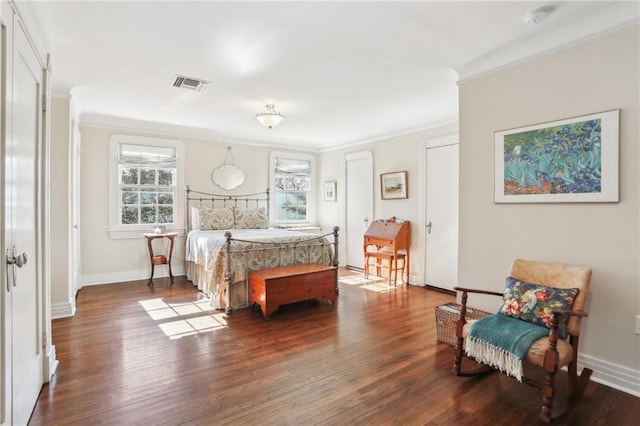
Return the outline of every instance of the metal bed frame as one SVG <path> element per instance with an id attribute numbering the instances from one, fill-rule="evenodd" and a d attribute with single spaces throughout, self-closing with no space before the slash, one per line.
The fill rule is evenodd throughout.
<path id="1" fill-rule="evenodd" d="M 238 239 L 234 238 L 231 231 L 225 232 L 225 244 L 226 264 L 224 281 L 228 290 L 234 283 L 231 267 L 231 260 L 233 255 L 242 255 L 243 253 L 278 250 L 278 266 L 282 266 L 282 253 L 286 250 L 294 250 L 294 260 L 296 259 L 295 250 L 312 247 L 321 247 L 320 259 L 324 258 L 325 248 L 329 251 L 333 245 L 333 253 L 330 252 L 330 266 L 337 269 L 339 265 L 338 261 L 339 227 L 335 226 L 330 233 L 314 236 L 303 240 L 283 242 L 269 242 Z M 190 209 L 194 203 L 199 207 L 208 207 L 212 208 L 223 207 L 258 208 L 266 205 L 268 219 L 269 216 L 270 191 L 268 187 L 265 192 L 237 195 L 216 194 L 193 190 L 186 186 L 186 205 L 188 232 L 192 229 Z M 233 241 L 255 244 L 257 248 L 247 249 L 238 249 L 233 247 Z M 233 309 L 230 302 L 229 289 L 225 295 L 226 302 L 225 313 L 230 314 Z M 312 259 L 308 256 L 307 263 L 311 263 Z M 339 290 L 336 283 L 336 294 Z M 332 242 L 326 241 L 332 237 Z"/>

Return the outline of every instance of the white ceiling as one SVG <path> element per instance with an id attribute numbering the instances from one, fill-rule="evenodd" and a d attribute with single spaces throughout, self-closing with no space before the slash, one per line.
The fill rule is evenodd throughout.
<path id="1" fill-rule="evenodd" d="M 639 2 L 484 2 L 434 1 L 412 2 L 306 2 L 84 1 L 35 1 L 25 6 L 40 24 L 42 40 L 52 57 L 54 94 L 71 94 L 82 122 L 219 140 L 312 150 L 325 150 L 458 121 L 457 82 L 640 19 Z M 253 118 L 270 102 L 287 117 L 281 125 L 269 131 Z M 201 94 L 170 86 L 176 73 L 212 82 Z M 524 16 L 549 3 L 556 8 L 546 21 L 535 25 L 526 24 Z"/>

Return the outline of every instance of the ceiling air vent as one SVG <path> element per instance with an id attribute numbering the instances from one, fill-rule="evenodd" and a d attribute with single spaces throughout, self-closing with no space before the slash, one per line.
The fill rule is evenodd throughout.
<path id="1" fill-rule="evenodd" d="M 171 86 L 178 88 L 182 88 L 199 92 L 203 91 L 209 83 L 209 81 L 202 80 L 190 77 L 176 75 L 176 76 Z"/>

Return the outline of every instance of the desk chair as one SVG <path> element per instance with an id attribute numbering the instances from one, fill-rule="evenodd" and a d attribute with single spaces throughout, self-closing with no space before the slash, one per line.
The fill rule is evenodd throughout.
<path id="1" fill-rule="evenodd" d="M 401 284 L 406 283 L 404 274 L 406 259 L 406 254 L 402 252 L 397 252 L 395 257 L 393 252 L 382 249 L 378 249 L 374 250 L 367 250 L 365 253 L 365 265 L 364 272 L 365 280 L 369 275 L 369 269 L 371 265 L 371 259 L 376 260 L 373 264 L 377 270 L 375 276 L 382 277 L 381 273 L 383 268 L 383 261 L 386 261 L 386 269 L 388 269 L 387 283 L 391 287 L 391 278 L 393 273 L 393 286 L 395 287 L 397 284 L 398 271 L 400 271 Z"/>

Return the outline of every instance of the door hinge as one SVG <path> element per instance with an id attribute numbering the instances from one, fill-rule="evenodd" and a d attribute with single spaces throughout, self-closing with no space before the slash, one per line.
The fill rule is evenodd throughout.
<path id="1" fill-rule="evenodd" d="M 45 349 L 46 349 L 47 345 L 47 335 L 46 331 L 43 331 L 42 334 L 42 348 Z"/>
<path id="2" fill-rule="evenodd" d="M 48 108 L 47 101 L 47 97 L 44 93 L 42 96 L 42 110 L 43 112 L 47 112 Z"/>

